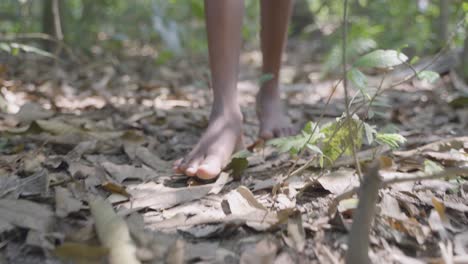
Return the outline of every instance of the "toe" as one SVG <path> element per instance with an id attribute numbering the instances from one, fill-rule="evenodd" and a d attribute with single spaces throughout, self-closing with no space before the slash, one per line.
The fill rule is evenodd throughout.
<path id="1" fill-rule="evenodd" d="M 218 155 L 209 155 L 198 168 L 197 174 L 196 174 L 199 178 L 204 179 L 210 179 L 214 178 L 221 172 L 222 166 L 222 161 L 220 156 Z"/>
<path id="2" fill-rule="evenodd" d="M 281 128 L 278 128 L 273 130 L 273 134 L 275 138 L 281 137 L 285 136 L 283 134 L 283 132 Z"/>
<path id="3" fill-rule="evenodd" d="M 187 176 L 195 176 L 198 170 L 199 166 L 201 162 L 201 158 L 195 158 L 197 159 L 193 159 L 187 166 L 187 170 L 186 168 L 185 173 Z"/>
<path id="4" fill-rule="evenodd" d="M 260 138 L 266 140 L 268 140 L 274 138 L 275 136 L 273 132 L 274 131 L 268 130 L 261 130 L 260 133 Z"/>
<path id="5" fill-rule="evenodd" d="M 286 136 L 291 136 L 293 135 L 293 131 L 291 127 L 284 127 L 286 128 L 282 128 L 281 131 L 283 137 Z"/>
<path id="6" fill-rule="evenodd" d="M 183 160 L 184 159 L 180 159 L 176 160 L 173 164 L 173 167 L 172 167 L 174 171 L 179 172 L 180 172 L 179 167 L 181 164 Z"/>

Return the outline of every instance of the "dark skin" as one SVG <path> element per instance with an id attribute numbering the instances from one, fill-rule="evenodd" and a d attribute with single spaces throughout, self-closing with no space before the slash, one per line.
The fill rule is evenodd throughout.
<path id="1" fill-rule="evenodd" d="M 188 176 L 196 176 L 202 179 L 211 179 L 217 176 L 229 161 L 232 154 L 243 148 L 242 129 L 242 114 L 238 103 L 237 86 L 241 40 L 242 19 L 244 11 L 244 0 L 205 0 L 205 15 L 207 31 L 210 67 L 212 79 L 213 97 L 214 98 L 208 127 L 199 141 L 185 158 L 177 161 L 174 165 L 175 170 Z M 263 56 L 262 74 L 272 74 L 273 78 L 262 85 L 257 95 L 257 113 L 260 123 L 259 137 L 266 140 L 271 138 L 291 135 L 293 130 L 283 110 L 280 98 L 279 83 L 279 76 L 282 54 L 286 42 L 287 30 L 292 8 L 293 0 L 261 0 L 261 48 Z"/>

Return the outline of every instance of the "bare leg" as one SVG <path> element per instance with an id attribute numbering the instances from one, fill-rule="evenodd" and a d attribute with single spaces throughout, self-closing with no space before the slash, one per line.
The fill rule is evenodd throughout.
<path id="1" fill-rule="evenodd" d="M 241 41 L 241 32 L 244 4 L 244 0 L 205 0 L 205 9 L 208 40 L 209 56 L 214 100 L 210 117 L 209 126 L 202 137 L 193 149 L 182 161 L 176 162 L 175 167 L 176 171 L 183 173 L 189 176 L 197 176 L 203 179 L 208 179 L 216 177 L 229 160 L 232 153 L 242 146 L 242 117 L 237 98 L 237 83 L 238 69 Z"/>
<path id="2" fill-rule="evenodd" d="M 263 74 L 272 74 L 273 78 L 263 84 L 257 96 L 257 112 L 260 122 L 260 131 L 259 136 L 264 139 L 269 139 L 275 137 L 287 136 L 293 134 L 294 132 L 288 119 L 284 114 L 280 98 L 279 85 L 279 76 L 282 54 L 286 41 L 288 26 L 292 8 L 293 0 L 261 0 L 261 46 L 263 57 Z"/>

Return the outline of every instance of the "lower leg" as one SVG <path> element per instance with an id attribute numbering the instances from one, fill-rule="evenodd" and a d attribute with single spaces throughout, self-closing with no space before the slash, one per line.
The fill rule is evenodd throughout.
<path id="1" fill-rule="evenodd" d="M 192 151 L 180 162 L 175 165 L 176 170 L 189 176 L 197 176 L 208 180 L 218 175 L 229 160 L 232 153 L 242 145 L 242 118 L 237 98 L 237 84 L 238 66 L 241 42 L 241 31 L 244 6 L 243 0 L 205 0 L 205 9 L 211 77 L 211 83 L 214 98 L 208 127 L 204 134 Z"/>
<path id="2" fill-rule="evenodd" d="M 261 0 L 261 48 L 263 56 L 263 61 L 262 74 L 272 75 L 271 79 L 262 84 L 257 99 L 257 109 L 260 121 L 260 137 L 267 139 L 277 136 L 286 136 L 292 134 L 293 132 L 289 123 L 283 112 L 280 98 L 279 85 L 279 75 L 281 64 L 282 55 L 286 41 L 288 27 L 292 8 L 293 0 Z"/>

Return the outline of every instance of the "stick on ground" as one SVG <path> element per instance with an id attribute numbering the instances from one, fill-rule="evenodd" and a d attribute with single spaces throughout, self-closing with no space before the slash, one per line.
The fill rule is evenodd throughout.
<path id="1" fill-rule="evenodd" d="M 110 251 L 109 256 L 109 264 L 139 264 L 140 262 L 136 257 L 136 248 L 130 236 L 128 228 L 124 220 L 120 216 L 116 215 L 111 205 L 100 197 L 93 197 L 89 202 L 92 214 L 95 220 L 96 231 L 103 246 L 107 247 Z"/>
<path id="2" fill-rule="evenodd" d="M 381 185 L 381 178 L 378 172 L 379 170 L 379 162 L 375 160 L 365 175 L 363 182 L 359 191 L 359 203 L 354 215 L 353 221 L 348 243 L 348 248 L 346 256 L 346 263 L 360 263 L 365 264 L 370 263 L 368 254 L 369 244 L 369 234 L 375 214 L 375 210 L 378 197 L 378 192 Z"/>

